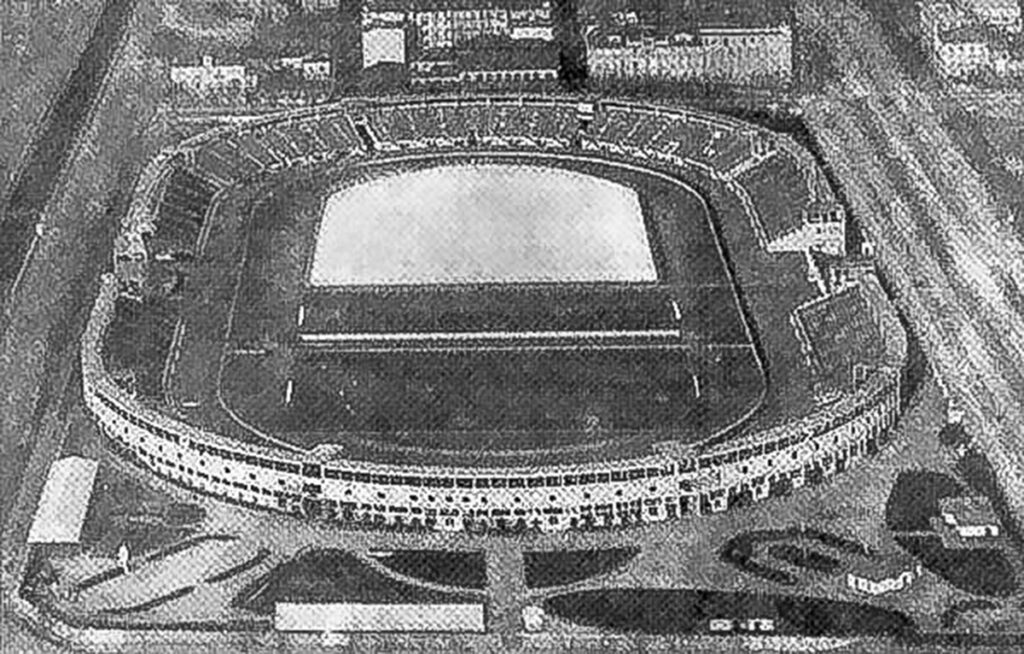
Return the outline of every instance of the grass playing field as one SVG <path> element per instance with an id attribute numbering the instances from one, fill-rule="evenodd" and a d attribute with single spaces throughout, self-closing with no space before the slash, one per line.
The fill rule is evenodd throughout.
<path id="1" fill-rule="evenodd" d="M 505 170 L 496 156 L 470 171 L 470 159 L 373 164 L 337 182 L 351 186 L 326 198 L 327 216 L 310 210 L 315 193 L 332 193 L 329 180 L 311 180 L 275 191 L 273 199 L 256 207 L 231 338 L 240 351 L 228 358 L 221 384 L 225 400 L 247 422 L 307 447 L 324 442 L 355 445 L 376 438 L 382 444 L 444 450 L 486 446 L 499 451 L 572 447 L 621 434 L 658 433 L 686 441 L 699 440 L 728 425 L 759 403 L 765 381 L 714 232 L 700 197 L 674 182 L 592 161 L 575 163 L 521 155 Z M 501 338 L 470 344 L 351 346 L 331 342 L 314 347 L 296 342 L 298 334 L 321 333 L 369 335 L 460 332 L 501 332 Z M 655 330 L 659 338 L 645 343 L 558 340 L 556 345 L 516 338 L 514 332 L 547 330 Z M 247 346 L 276 342 L 272 357 L 246 353 Z M 391 183 L 405 179 L 420 193 L 403 199 Z M 271 272 L 304 269 L 313 269 L 312 278 Z M 369 249 L 376 252 L 355 262 L 345 260 Z"/>

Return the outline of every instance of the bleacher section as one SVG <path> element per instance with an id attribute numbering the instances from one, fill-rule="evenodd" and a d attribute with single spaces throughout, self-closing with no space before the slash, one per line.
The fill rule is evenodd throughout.
<path id="1" fill-rule="evenodd" d="M 795 162 L 783 153 L 778 153 L 757 166 L 740 174 L 736 181 L 746 189 L 754 204 L 758 219 L 769 241 L 774 240 L 801 228 L 804 224 L 804 212 L 800 208 L 807 208 L 810 201 L 807 185 L 803 173 Z"/>
<path id="2" fill-rule="evenodd" d="M 157 210 L 156 232 L 152 237 L 150 247 L 156 254 L 166 250 L 183 251 L 194 251 L 194 247 L 216 189 L 211 183 L 186 170 L 177 169 L 169 176 Z"/>
<path id="3" fill-rule="evenodd" d="M 141 302 L 127 299 L 118 300 L 110 329 L 106 333 L 106 346 L 103 351 L 105 363 L 113 371 L 131 370 L 133 374 L 134 389 L 140 397 L 156 400 L 163 400 L 163 373 L 180 313 L 180 301 L 155 295 L 145 297 Z"/>
<path id="4" fill-rule="evenodd" d="M 721 171 L 728 171 L 733 169 L 751 156 L 751 145 L 749 135 L 745 133 L 725 132 L 711 147 L 710 153 L 707 158 L 710 165 L 715 169 Z"/>
<path id="5" fill-rule="evenodd" d="M 763 247 L 772 252 L 800 251 L 819 246 L 832 233 L 800 231 L 834 203 L 829 189 L 820 187 L 820 176 L 804 174 L 806 167 L 814 163 L 799 153 L 795 144 L 766 148 L 757 128 L 724 118 L 664 108 L 630 106 L 611 103 L 599 106 L 585 134 L 574 104 L 542 99 L 480 98 L 476 99 L 438 99 L 346 107 L 344 112 L 325 114 L 311 113 L 272 121 L 202 142 L 195 150 L 195 167 L 205 176 L 221 186 L 239 183 L 273 171 L 336 157 L 373 156 L 375 150 L 387 154 L 407 151 L 462 149 L 473 147 L 504 149 L 541 148 L 549 150 L 598 149 L 610 154 L 660 162 L 671 167 L 696 167 L 715 178 L 731 182 L 749 198 L 748 214 Z M 843 239 L 840 230 L 824 249 L 831 252 Z"/>
<path id="6" fill-rule="evenodd" d="M 848 391 L 855 386 L 857 367 L 875 368 L 885 361 L 884 340 L 872 313 L 871 307 L 857 284 L 830 296 L 817 299 L 796 309 L 794 323 L 806 357 L 823 394 Z"/>

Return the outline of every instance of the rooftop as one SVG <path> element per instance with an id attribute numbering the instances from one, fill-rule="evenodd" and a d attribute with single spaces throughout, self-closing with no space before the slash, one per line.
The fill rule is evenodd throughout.
<path id="1" fill-rule="evenodd" d="M 940 512 L 944 514 L 951 514 L 959 526 L 987 525 L 998 524 L 999 520 L 989 500 L 982 496 L 942 497 L 939 502 Z"/>
<path id="2" fill-rule="evenodd" d="M 942 31 L 939 36 L 941 42 L 946 43 L 962 44 L 967 43 L 988 43 L 992 38 L 992 34 L 990 29 L 984 26 L 978 25 L 966 25 Z"/>
<path id="3" fill-rule="evenodd" d="M 672 32 L 699 27 L 763 27 L 792 23 L 789 10 L 785 3 L 774 2 L 770 0 L 581 0 L 580 15 L 588 23 L 613 24 L 622 19 L 631 20 L 634 15 L 639 23 L 652 25 L 664 31 Z"/>
<path id="4" fill-rule="evenodd" d="M 492 43 L 487 48 L 480 42 L 473 48 L 460 51 L 456 56 L 460 69 L 470 71 L 527 70 L 537 70 L 558 69 L 558 50 L 554 44 L 542 41 L 535 42 L 520 41 L 515 43 Z"/>
<path id="5" fill-rule="evenodd" d="M 915 560 L 906 555 L 898 554 L 889 556 L 868 558 L 864 557 L 858 557 L 850 564 L 849 573 L 861 578 L 876 581 L 881 581 L 898 577 L 905 572 L 914 571 L 917 565 Z"/>

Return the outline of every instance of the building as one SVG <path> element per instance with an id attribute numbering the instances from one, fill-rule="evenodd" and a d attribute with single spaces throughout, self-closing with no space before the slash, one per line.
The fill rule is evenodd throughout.
<path id="1" fill-rule="evenodd" d="M 998 59 L 990 46 L 985 30 L 975 26 L 963 26 L 941 32 L 938 40 L 935 45 L 934 61 L 939 71 L 945 76 L 955 78 L 967 78 L 989 72 L 996 72 L 999 67 Z"/>
<path id="2" fill-rule="evenodd" d="M 362 32 L 362 68 L 370 68 L 378 64 L 398 64 L 404 66 L 407 62 L 407 44 L 408 36 L 406 3 L 394 2 L 385 3 L 368 1 L 364 6 L 361 20 Z"/>
<path id="3" fill-rule="evenodd" d="M 909 587 L 922 573 L 921 564 L 903 556 L 898 557 L 876 558 L 858 557 L 845 576 L 847 587 L 858 593 L 876 596 L 901 591 Z"/>
<path id="4" fill-rule="evenodd" d="M 554 33 L 553 6 L 551 0 L 514 0 L 500 2 L 496 0 L 367 0 L 363 10 L 362 22 L 364 33 L 380 26 L 398 27 L 408 31 L 418 51 L 441 50 L 463 47 L 481 38 L 506 38 L 514 41 L 525 40 L 553 41 Z"/>
<path id="5" fill-rule="evenodd" d="M 934 67 L 945 77 L 962 80 L 974 79 L 980 76 L 1004 77 L 1021 75 L 1024 71 L 1020 63 L 1021 55 L 1020 35 L 1021 31 L 1021 12 L 1018 0 L 922 0 L 919 6 L 920 32 L 924 48 L 929 55 Z"/>
<path id="6" fill-rule="evenodd" d="M 429 53 L 410 65 L 412 85 L 472 84 L 477 85 L 534 85 L 557 80 L 558 68 L 558 52 L 552 45 L 544 42 L 536 43 L 499 43 L 491 47 Z"/>
<path id="7" fill-rule="evenodd" d="M 282 57 L 275 62 L 276 66 L 284 70 L 290 71 L 309 81 L 320 80 L 326 80 L 330 78 L 332 69 L 330 58 L 326 55 L 304 55 L 302 56 Z"/>
<path id="8" fill-rule="evenodd" d="M 321 12 L 334 10 L 338 10 L 342 4 L 342 0 L 301 0 L 301 6 L 303 11 L 312 13 L 317 12 Z"/>
<path id="9" fill-rule="evenodd" d="M 603 82 L 623 81 L 644 83 L 657 82 L 704 81 L 749 85 L 786 84 L 792 79 L 792 32 L 785 16 L 741 3 L 709 3 L 689 2 L 663 11 L 661 5 L 616 7 L 615 11 L 590 11 L 585 13 L 584 39 L 586 44 L 588 66 L 591 78 Z"/>
<path id="10" fill-rule="evenodd" d="M 424 49 L 460 47 L 483 37 L 505 37 L 513 40 L 530 39 L 553 40 L 553 8 L 550 0 L 513 0 L 509 2 L 498 2 L 494 0 L 431 0 L 414 3 L 411 15 L 412 22 L 416 29 L 418 46 Z"/>
<path id="11" fill-rule="evenodd" d="M 702 30 L 695 34 L 657 35 L 642 31 L 622 31 L 606 32 L 595 29 L 586 33 L 587 62 L 591 77 L 601 81 L 627 80 L 632 81 L 719 81 L 731 83 L 756 84 L 772 81 L 788 82 L 792 75 L 792 35 L 787 25 L 775 28 L 759 28 L 751 29 L 725 28 Z"/>
<path id="12" fill-rule="evenodd" d="M 244 65 L 240 64 L 216 64 L 212 56 L 204 56 L 198 65 L 183 65 L 175 64 L 171 66 L 170 75 L 172 85 L 181 89 L 201 93 L 229 90 L 238 91 L 245 91 L 254 84 L 254 76 L 248 73 Z"/>
<path id="13" fill-rule="evenodd" d="M 369 68 L 378 64 L 385 63 L 405 65 L 407 61 L 406 48 L 406 30 L 399 26 L 387 26 L 381 25 L 365 28 L 362 33 L 362 60 L 363 68 Z"/>
<path id="14" fill-rule="evenodd" d="M 939 504 L 941 522 L 944 527 L 955 533 L 958 538 L 966 540 L 996 538 L 1001 534 L 1000 522 L 989 500 L 982 496 L 961 496 L 941 498 Z"/>
<path id="15" fill-rule="evenodd" d="M 1016 33 L 1022 30 L 1021 9 L 1019 0 L 958 0 L 958 3 L 966 13 L 977 18 L 981 23 L 998 29 Z"/>
<path id="16" fill-rule="evenodd" d="M 511 2 L 498 2 L 494 0 L 369 0 L 364 6 L 362 18 L 363 69 L 380 64 L 407 65 L 411 84 L 416 86 L 464 83 L 513 83 L 552 80 L 557 77 L 557 53 L 553 39 L 553 6 L 551 0 L 515 0 Z"/>

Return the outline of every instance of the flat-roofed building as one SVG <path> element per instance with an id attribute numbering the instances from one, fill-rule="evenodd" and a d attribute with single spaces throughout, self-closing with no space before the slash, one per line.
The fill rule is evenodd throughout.
<path id="1" fill-rule="evenodd" d="M 51 465 L 28 537 L 27 543 L 75 543 L 79 541 L 92 493 L 93 487 L 99 464 L 94 460 L 77 457 L 66 457 L 56 461 Z"/>
<path id="2" fill-rule="evenodd" d="M 369 0 L 364 4 L 362 21 L 364 32 L 371 27 L 383 24 L 391 26 L 409 26 L 416 49 L 420 51 L 443 50 L 462 47 L 482 38 L 505 38 L 513 40 L 536 40 L 552 41 L 554 37 L 553 5 L 551 0 Z"/>
<path id="3" fill-rule="evenodd" d="M 743 3 L 691 3 L 689 12 L 675 8 L 665 10 L 650 3 L 631 3 L 610 11 L 606 8 L 586 13 L 584 32 L 590 76 L 600 82 L 712 81 L 748 85 L 787 83 L 792 79 L 792 33 L 786 16 L 776 13 L 766 13 Z"/>
<path id="4" fill-rule="evenodd" d="M 342 4 L 342 0 L 301 0 L 302 9 L 307 12 L 321 12 L 334 10 L 338 10 Z"/>
<path id="5" fill-rule="evenodd" d="M 941 498 L 939 502 L 940 515 L 943 525 L 951 529 L 962 539 L 981 539 L 998 537 L 1001 532 L 999 519 L 988 499 L 982 496 L 961 496 Z"/>
<path id="6" fill-rule="evenodd" d="M 1022 24 L 1021 17 L 1021 8 L 1019 0 L 958 0 L 959 4 L 970 14 L 986 25 L 1012 32 L 1020 32 Z"/>
<path id="7" fill-rule="evenodd" d="M 846 578 L 847 587 L 856 592 L 871 595 L 880 595 L 901 591 L 909 587 L 922 573 L 921 564 L 904 555 L 874 558 L 859 557 L 854 561 L 847 573 Z"/>
<path id="8" fill-rule="evenodd" d="M 254 76 L 248 73 L 245 66 L 237 63 L 221 64 L 215 63 L 213 56 L 204 56 L 199 64 L 173 64 L 170 69 L 170 77 L 172 85 L 188 90 L 200 93 L 231 89 L 242 91 L 253 85 L 254 81 Z"/>
<path id="9" fill-rule="evenodd" d="M 332 69 L 330 57 L 325 54 L 308 54 L 299 56 L 282 57 L 275 62 L 281 68 L 295 73 L 308 80 L 324 80 L 330 78 Z"/>
<path id="10" fill-rule="evenodd" d="M 935 68 L 945 77 L 963 80 L 984 76 L 1006 77 L 1019 75 L 1023 72 L 1020 63 L 1022 51 L 1020 40 L 1021 26 L 1021 9 L 1018 0 L 922 0 L 919 4 L 920 33 L 923 44 Z"/>
<path id="11" fill-rule="evenodd" d="M 554 45 L 544 42 L 521 43 L 497 42 L 491 47 L 482 47 L 429 53 L 411 64 L 411 80 L 414 85 L 441 84 L 453 83 L 482 85 L 535 84 L 556 81 L 558 73 L 558 52 Z"/>

